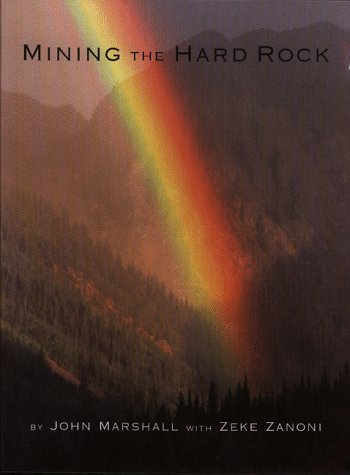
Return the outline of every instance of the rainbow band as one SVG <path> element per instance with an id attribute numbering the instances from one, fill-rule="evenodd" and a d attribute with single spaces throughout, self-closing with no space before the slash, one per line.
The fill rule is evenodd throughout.
<path id="1" fill-rule="evenodd" d="M 137 154 L 157 199 L 157 203 L 165 217 L 169 235 L 176 251 L 178 262 L 191 292 L 190 299 L 197 306 L 209 313 L 219 316 L 222 323 L 232 325 L 233 312 L 240 298 L 242 270 L 236 261 L 241 254 L 239 246 L 233 236 L 225 219 L 222 206 L 215 194 L 196 141 L 184 108 L 179 97 L 175 97 L 161 62 L 149 68 L 147 72 L 147 88 L 138 78 L 120 83 L 113 95 L 117 114 L 122 116 L 134 144 Z M 66 0 L 69 8 L 89 45 L 99 45 L 102 49 L 117 45 L 124 54 L 142 43 L 144 50 L 155 51 L 154 42 L 141 23 L 137 11 L 132 2 L 100 0 Z M 133 72 L 133 63 L 123 59 L 116 62 L 104 61 L 98 64 L 99 72 L 108 90 Z"/>

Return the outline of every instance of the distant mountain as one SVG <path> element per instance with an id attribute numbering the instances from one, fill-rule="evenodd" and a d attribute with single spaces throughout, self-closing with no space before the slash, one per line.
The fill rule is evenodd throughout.
<path id="1" fill-rule="evenodd" d="M 193 49 L 220 47 L 247 49 L 249 59 L 243 63 L 195 63 L 167 61 L 168 73 L 174 92 L 185 105 L 188 119 L 195 132 L 208 170 L 224 205 L 231 228 L 254 263 L 255 279 L 247 305 L 248 320 L 253 328 L 258 329 L 255 344 L 263 356 L 264 366 L 278 379 L 299 375 L 301 371 L 316 372 L 324 365 L 334 369 L 343 363 L 343 356 L 349 355 L 349 323 L 347 317 L 350 305 L 348 291 L 350 260 L 348 249 L 350 226 L 349 166 L 350 82 L 349 73 L 344 63 L 344 45 L 350 42 L 350 34 L 326 22 L 309 27 L 281 32 L 262 30 L 247 33 L 231 41 L 212 31 L 205 32 L 183 43 L 182 48 L 191 43 Z M 157 276 L 180 295 L 185 294 L 157 208 L 138 162 L 129 136 L 113 105 L 113 95 L 118 95 L 117 87 L 98 106 L 89 122 L 69 108 L 49 108 L 21 95 L 3 94 L 3 180 L 15 182 L 30 190 L 38 190 L 59 208 L 66 207 L 74 217 L 86 223 L 95 236 L 106 238 L 123 259 Z M 329 48 L 330 63 L 258 63 L 255 56 L 258 45 L 271 45 L 277 50 L 281 48 Z M 148 90 L 150 76 L 146 70 L 127 81 Z"/>
<path id="2" fill-rule="evenodd" d="M 65 161 L 65 154 L 61 153 L 60 160 L 57 160 L 58 154 L 64 151 L 67 146 L 81 132 L 85 125 L 85 120 L 70 106 L 52 108 L 44 105 L 35 100 L 20 94 L 2 92 L 1 104 L 2 108 L 2 162 L 3 180 L 21 180 L 24 186 L 37 187 L 38 184 L 44 187 L 55 179 L 54 173 Z"/>
<path id="3" fill-rule="evenodd" d="M 150 274 L 162 272 L 160 277 L 169 284 L 169 270 L 173 265 L 165 243 L 165 233 L 161 228 L 155 206 L 142 174 L 135 161 L 133 148 L 122 124 L 118 124 L 113 110 L 107 106 L 103 120 L 97 113 L 89 123 L 70 107 L 51 108 L 20 94 L 2 93 L 2 183 L 14 183 L 28 190 L 40 191 L 41 195 L 49 199 L 58 209 L 67 208 L 74 218 L 89 225 L 95 237 L 108 238 L 114 250 L 120 253 L 126 262 L 134 263 Z M 149 243 L 157 243 L 153 248 Z"/>

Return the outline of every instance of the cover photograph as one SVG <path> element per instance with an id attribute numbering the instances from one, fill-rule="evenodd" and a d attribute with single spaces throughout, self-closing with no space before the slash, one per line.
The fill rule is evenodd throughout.
<path id="1" fill-rule="evenodd" d="M 149 473 L 350 474 L 350 1 L 138 0 L 1 0 L 1 473 Z"/>

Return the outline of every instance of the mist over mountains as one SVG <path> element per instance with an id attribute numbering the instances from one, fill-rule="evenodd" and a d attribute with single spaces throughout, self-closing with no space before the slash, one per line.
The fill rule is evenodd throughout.
<path id="1" fill-rule="evenodd" d="M 248 60 L 243 63 L 210 63 L 166 62 L 168 75 L 177 96 L 185 105 L 188 121 L 194 132 L 216 191 L 224 205 L 228 223 L 252 262 L 253 282 L 246 304 L 247 320 L 254 330 L 255 345 L 263 360 L 262 367 L 270 379 L 294 378 L 302 372 L 314 374 L 321 371 L 324 364 L 333 372 L 349 357 L 350 261 L 348 250 L 350 231 L 349 161 L 350 79 L 344 56 L 344 45 L 350 43 L 350 34 L 330 24 L 324 23 L 305 28 L 277 33 L 265 29 L 248 33 L 231 41 L 212 31 L 205 32 L 184 43 L 196 48 L 241 47 L 248 51 Z M 126 263 L 131 263 L 147 274 L 153 274 L 182 298 L 187 295 L 163 225 L 164 219 L 157 207 L 140 165 L 136 159 L 132 140 L 121 119 L 116 114 L 112 95 L 119 95 L 118 86 L 101 102 L 88 122 L 70 107 L 51 108 L 20 94 L 2 93 L 2 179 L 4 184 L 15 184 L 27 191 L 39 193 L 58 209 L 66 208 L 74 219 L 86 223 L 94 237 L 106 239 Z M 262 43 L 277 48 L 329 48 L 330 63 L 258 63 L 251 52 Z M 126 82 L 150 90 L 150 77 L 146 70 Z"/>

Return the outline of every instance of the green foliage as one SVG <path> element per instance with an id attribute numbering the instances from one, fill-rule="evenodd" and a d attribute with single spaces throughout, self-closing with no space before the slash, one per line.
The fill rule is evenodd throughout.
<path id="1" fill-rule="evenodd" d="M 115 257 L 106 242 L 93 242 L 85 226 L 71 223 L 67 211 L 58 213 L 40 198 L 17 191 L 4 191 L 2 237 L 2 288 L 3 316 L 7 331 L 21 341 L 34 348 L 42 348 L 45 354 L 82 380 L 87 386 L 104 394 L 118 397 L 121 402 L 126 400 L 135 410 L 144 405 L 174 404 L 178 392 L 192 385 L 200 392 L 208 383 L 204 372 L 212 373 L 207 357 L 208 343 L 212 339 L 201 316 L 193 309 L 170 293 L 153 277 L 143 275 L 133 267 L 123 265 L 119 256 Z M 193 345 L 199 328 L 201 337 Z M 154 397 L 157 387 L 157 402 Z M 112 307 L 106 304 L 113 301 Z"/>

